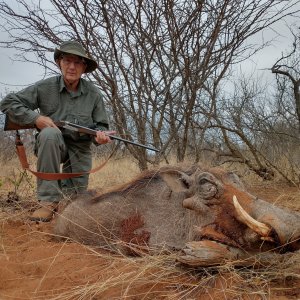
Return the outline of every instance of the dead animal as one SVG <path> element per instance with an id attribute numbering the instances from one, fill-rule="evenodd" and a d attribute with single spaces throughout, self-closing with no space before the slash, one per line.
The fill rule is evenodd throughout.
<path id="1" fill-rule="evenodd" d="M 250 265 L 257 261 L 267 265 L 285 253 L 300 250 L 300 214 L 289 210 L 280 208 L 266 201 L 259 199 L 247 192 L 236 174 L 218 169 L 204 170 L 196 166 L 185 169 L 180 169 L 176 167 L 165 167 L 158 170 L 144 173 L 134 180 L 125 185 L 114 190 L 89 200 L 80 200 L 72 203 L 56 218 L 55 233 L 60 236 L 69 238 L 87 244 L 98 246 L 128 254 L 143 252 L 155 253 L 164 249 L 178 252 L 178 261 L 187 265 L 196 266 L 209 266 L 222 264 L 227 261 L 236 261 L 238 265 Z"/>

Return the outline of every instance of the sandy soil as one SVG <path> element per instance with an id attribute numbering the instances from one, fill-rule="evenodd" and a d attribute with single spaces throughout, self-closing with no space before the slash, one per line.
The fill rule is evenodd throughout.
<path id="1" fill-rule="evenodd" d="M 176 263 L 174 257 L 162 255 L 158 257 L 129 258 L 107 252 L 103 250 L 90 248 L 73 242 L 57 242 L 52 234 L 53 223 L 37 223 L 28 221 L 27 216 L 34 207 L 33 203 L 25 202 L 2 195 L 1 199 L 0 230 L 0 299 L 139 299 L 275 299 L 300 299 L 300 276 L 299 269 L 289 270 L 273 275 L 274 270 L 259 271 L 246 269 L 235 270 L 229 266 L 224 268 L 192 270 Z M 298 189 L 292 188 L 275 187 L 270 185 L 266 187 L 257 186 L 252 189 L 265 198 L 275 200 L 280 204 L 296 210 L 300 209 L 299 193 Z"/>

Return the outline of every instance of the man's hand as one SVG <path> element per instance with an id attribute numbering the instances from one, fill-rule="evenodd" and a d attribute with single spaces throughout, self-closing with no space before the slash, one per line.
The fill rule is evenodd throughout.
<path id="1" fill-rule="evenodd" d="M 111 143 L 112 141 L 107 134 L 114 134 L 117 132 L 113 131 L 97 131 L 97 137 L 96 135 L 95 140 L 98 144 L 102 144 Z"/>
<path id="2" fill-rule="evenodd" d="M 48 127 L 53 127 L 58 129 L 58 127 L 57 127 L 52 119 L 48 117 L 44 116 L 40 116 L 36 119 L 35 124 L 38 129 L 42 129 Z"/>

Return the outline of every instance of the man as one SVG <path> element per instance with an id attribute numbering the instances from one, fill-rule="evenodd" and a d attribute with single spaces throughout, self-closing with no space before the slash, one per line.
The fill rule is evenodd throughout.
<path id="1" fill-rule="evenodd" d="M 34 124 L 39 132 L 36 139 L 35 152 L 37 156 L 37 172 L 60 173 L 60 163 L 63 163 L 62 171 L 67 173 L 86 172 L 91 169 L 91 143 L 102 144 L 110 142 L 110 140 L 103 131 L 108 129 L 108 120 L 101 93 L 92 83 L 81 78 L 83 74 L 94 71 L 98 66 L 96 61 L 88 56 L 81 44 L 75 41 L 63 42 L 54 52 L 54 59 L 62 74 L 43 80 L 18 92 L 7 95 L 0 104 L 0 109 L 9 116 L 12 121 L 21 125 Z M 36 221 L 50 221 L 64 192 L 69 191 L 76 194 L 84 193 L 88 185 L 88 174 L 78 177 L 61 181 L 37 180 L 37 196 L 42 206 L 31 215 L 30 219 Z M 60 120 L 67 121 L 85 126 L 93 126 L 97 131 L 97 135 L 93 141 L 91 136 L 77 133 L 66 129 L 61 130 L 53 123 Z"/>

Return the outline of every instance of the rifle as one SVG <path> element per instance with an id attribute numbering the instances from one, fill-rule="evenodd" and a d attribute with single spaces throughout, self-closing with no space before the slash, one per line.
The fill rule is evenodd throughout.
<path id="1" fill-rule="evenodd" d="M 87 127 L 76 124 L 66 121 L 56 121 L 58 122 L 54 122 L 57 127 L 67 129 L 81 133 L 88 134 L 94 136 L 98 135 L 97 134 L 97 130 L 92 129 Z M 7 115 L 6 114 L 4 129 L 4 131 L 13 130 L 32 129 L 37 128 L 33 125 L 19 125 L 11 121 Z M 125 143 L 134 145 L 140 147 L 144 148 L 151 151 L 159 152 L 159 150 L 155 148 L 144 145 L 133 141 L 127 140 L 117 136 L 110 134 L 105 134 L 113 140 L 116 140 L 121 141 Z"/>

